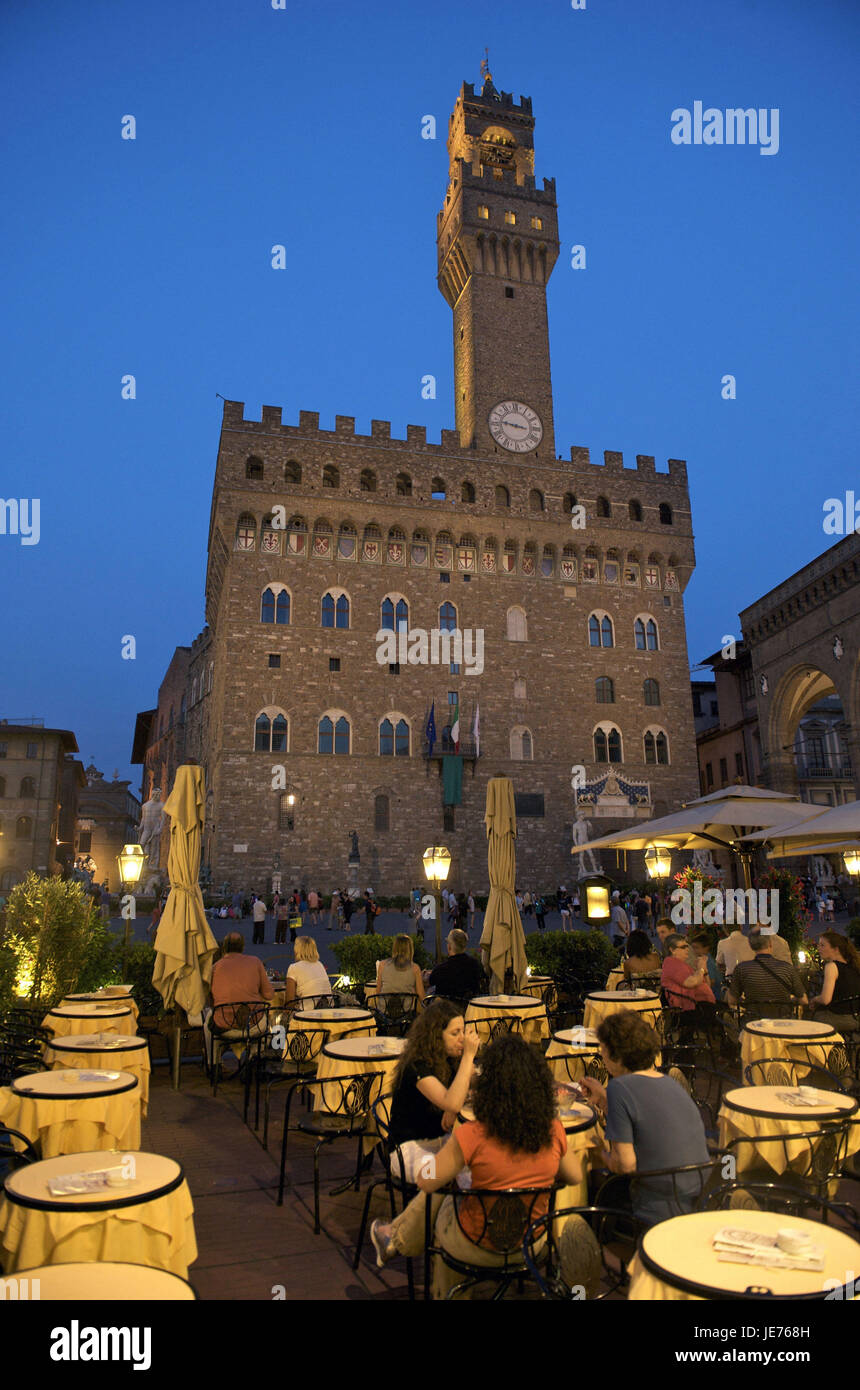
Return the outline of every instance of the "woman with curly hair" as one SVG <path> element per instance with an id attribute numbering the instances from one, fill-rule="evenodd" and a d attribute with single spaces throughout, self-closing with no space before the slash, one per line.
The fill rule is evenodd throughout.
<path id="1" fill-rule="evenodd" d="M 393 1096 L 390 1115 L 390 1143 L 394 1146 L 418 1140 L 425 1149 L 432 1147 L 427 1141 L 442 1140 L 446 1131 L 450 1131 L 465 1100 L 472 1082 L 474 1058 L 481 1040 L 475 1032 L 466 1033 L 461 1009 L 449 1001 L 438 1000 L 425 1009 L 413 1022 L 393 1078 Z"/>
<path id="2" fill-rule="evenodd" d="M 554 1086 L 549 1068 L 542 1056 L 516 1035 L 506 1034 L 485 1045 L 473 1093 L 474 1120 L 458 1125 L 447 1143 L 423 1167 L 416 1181 L 422 1193 L 435 1193 L 450 1183 L 468 1166 L 474 1189 L 551 1187 L 558 1177 L 568 1185 L 582 1182 L 580 1157 L 568 1154 L 565 1131 L 556 1114 Z M 478 1265 L 495 1266 L 505 1261 L 489 1244 L 480 1244 L 483 1223 L 478 1203 L 461 1202 L 458 1219 L 453 1197 L 434 1198 L 430 1208 L 435 1241 L 453 1256 Z M 397 1255 L 419 1255 L 424 1248 L 425 1198 L 419 1194 L 392 1223 L 374 1222 L 370 1229 L 379 1267 Z M 460 1276 L 436 1260 L 433 1277 L 433 1298 L 441 1298 L 460 1280 Z M 535 1204 L 533 1218 L 544 1213 L 546 1203 Z"/>

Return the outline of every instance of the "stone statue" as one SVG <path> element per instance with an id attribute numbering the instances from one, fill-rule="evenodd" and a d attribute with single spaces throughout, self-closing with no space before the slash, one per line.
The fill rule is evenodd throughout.
<path id="1" fill-rule="evenodd" d="M 712 877 L 719 877 L 719 870 L 713 858 L 711 849 L 697 849 L 693 851 L 693 860 L 692 867 L 700 869 L 703 873 Z"/>
<path id="2" fill-rule="evenodd" d="M 139 842 L 149 861 L 149 869 L 158 871 L 160 864 L 160 853 L 161 835 L 164 818 L 164 812 L 160 788 L 154 788 L 150 798 L 142 807 L 141 820 L 138 830 Z"/>
<path id="3" fill-rule="evenodd" d="M 586 844 L 592 837 L 592 829 L 591 824 L 582 811 L 578 809 L 572 827 L 572 840 L 574 846 Z M 602 874 L 599 858 L 593 850 L 589 849 L 578 856 L 580 863 L 578 877 L 582 879 L 587 873 Z"/>
<path id="4" fill-rule="evenodd" d="M 350 859 L 360 863 L 358 839 L 358 833 L 354 830 L 351 834 L 351 842 Z"/>
<path id="5" fill-rule="evenodd" d="M 829 885 L 834 883 L 834 876 L 832 867 L 828 859 L 823 856 L 815 856 L 814 859 L 815 880 L 817 885 Z"/>

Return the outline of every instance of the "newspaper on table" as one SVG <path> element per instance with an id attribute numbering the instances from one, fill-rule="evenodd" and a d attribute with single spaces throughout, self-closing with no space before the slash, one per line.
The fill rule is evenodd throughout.
<path id="1" fill-rule="evenodd" d="M 122 1166 L 107 1169 L 61 1175 L 48 1179 L 47 1186 L 52 1195 L 77 1195 L 100 1190 L 127 1181 L 128 1177 Z"/>
<path id="2" fill-rule="evenodd" d="M 740 1228 L 725 1227 L 718 1230 L 713 1237 L 713 1247 L 719 1261 L 775 1268 L 806 1270 L 822 1270 L 824 1266 L 824 1248 L 810 1243 L 803 1253 L 789 1254 L 779 1248 L 776 1237 Z"/>
<path id="3" fill-rule="evenodd" d="M 790 1091 L 779 1092 L 777 1096 L 778 1100 L 791 1107 L 802 1107 L 821 1108 L 827 1101 L 816 1092 L 813 1096 L 802 1095 L 798 1090 Z"/>

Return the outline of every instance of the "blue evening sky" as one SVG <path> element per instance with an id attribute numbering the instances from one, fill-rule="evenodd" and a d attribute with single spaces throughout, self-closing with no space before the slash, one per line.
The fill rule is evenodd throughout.
<path id="1" fill-rule="evenodd" d="M 287 423 L 309 408 L 330 428 L 339 412 L 369 433 L 371 418 L 426 425 L 431 441 L 454 422 L 450 312 L 435 285 L 435 217 L 447 187 L 446 121 L 464 79 L 478 83 L 485 44 L 497 88 L 534 99 L 537 177 L 556 177 L 562 250 L 549 290 L 557 451 L 608 449 L 688 460 L 698 567 L 686 596 L 691 665 L 737 630 L 737 612 L 835 542 L 822 531 L 824 499 L 857 488 L 857 65 L 860 10 L 855 0 L 596 0 L 576 12 L 567 0 L 292 3 L 273 11 L 270 0 L 6 1 L 0 14 L 0 115 L 5 143 L 2 224 L 2 496 L 41 499 L 40 544 L 0 534 L 0 716 L 37 716 L 76 733 L 83 757 L 140 782 L 128 764 L 135 713 L 151 706 L 175 645 L 189 643 L 202 627 L 207 526 L 223 396 L 246 401 L 247 414 L 280 404 Z M 672 144 L 670 114 L 699 100 L 709 107 L 779 108 L 779 150 Z M 289 269 L 270 269 L 272 244 L 286 244 Z M 571 244 L 587 246 L 587 270 L 570 269 Z M 420 377 L 437 376 L 438 399 L 420 399 Z M 436 115 L 438 140 L 419 138 L 423 115 Z M 137 400 L 120 399 L 123 374 L 136 375 Z M 737 400 L 721 400 L 721 377 L 737 377 Z M 121 638 L 136 636 L 137 660 L 121 660 Z M 137 140 L 119 138 L 124 115 L 137 118 Z"/>

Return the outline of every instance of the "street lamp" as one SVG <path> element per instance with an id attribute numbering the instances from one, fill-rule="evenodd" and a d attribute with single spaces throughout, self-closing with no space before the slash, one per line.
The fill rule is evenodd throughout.
<path id="1" fill-rule="evenodd" d="M 123 887 L 133 891 L 140 879 L 146 859 L 146 855 L 139 844 L 126 844 L 117 859 L 120 877 Z M 126 974 L 127 956 L 131 935 L 131 918 L 127 916 L 125 920 L 123 951 L 123 979 Z"/>
<path id="2" fill-rule="evenodd" d="M 655 844 L 651 844 L 646 847 L 644 854 L 645 865 L 649 878 L 657 883 L 660 907 L 659 916 L 663 916 L 665 912 L 664 883 L 668 879 L 671 868 L 671 852 L 668 847 Z"/>
<path id="3" fill-rule="evenodd" d="M 452 856 L 445 846 L 433 846 L 424 851 L 423 862 L 425 876 L 434 888 L 433 894 L 435 911 L 435 942 L 437 963 L 442 960 L 441 918 L 441 905 L 439 895 L 439 884 L 447 880 Z"/>
<path id="4" fill-rule="evenodd" d="M 603 927 L 611 917 L 610 893 L 612 884 L 610 879 L 604 875 L 592 874 L 579 879 L 577 885 L 580 895 L 583 921 L 593 927 Z"/>
<path id="5" fill-rule="evenodd" d="M 843 860 L 847 873 L 852 876 L 856 876 L 860 875 L 860 848 L 856 848 L 847 850 L 843 852 Z"/>

